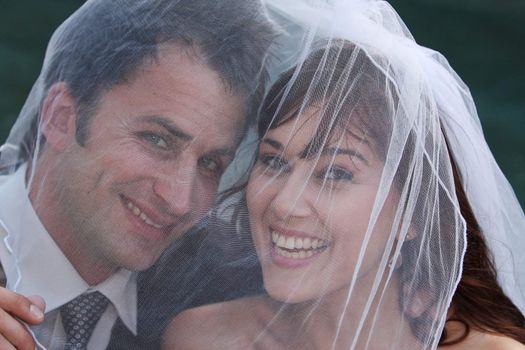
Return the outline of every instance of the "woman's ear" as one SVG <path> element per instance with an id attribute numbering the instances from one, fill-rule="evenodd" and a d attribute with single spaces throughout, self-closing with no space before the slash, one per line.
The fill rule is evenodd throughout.
<path id="1" fill-rule="evenodd" d="M 52 85 L 49 89 L 46 97 L 42 106 L 41 115 L 41 123 L 40 127 L 48 145 L 57 151 L 64 151 L 72 141 L 75 141 L 76 125 L 76 107 L 75 100 L 72 96 L 66 83 L 60 82 Z"/>

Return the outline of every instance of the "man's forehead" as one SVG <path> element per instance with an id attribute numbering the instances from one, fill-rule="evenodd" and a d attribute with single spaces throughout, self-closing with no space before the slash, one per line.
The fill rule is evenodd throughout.
<path id="1" fill-rule="evenodd" d="M 194 55 L 188 55 L 178 49 L 179 45 L 172 45 L 164 48 L 163 53 L 158 59 L 145 65 L 130 79 L 109 89 L 101 98 L 108 99 L 121 98 L 123 102 L 132 104 L 135 108 L 160 109 L 169 109 L 168 106 L 182 108 L 193 114 L 205 113 L 209 122 L 216 122 L 229 125 L 227 117 L 214 120 L 216 115 L 236 115 L 245 113 L 246 97 L 235 94 L 225 86 L 218 73 Z"/>

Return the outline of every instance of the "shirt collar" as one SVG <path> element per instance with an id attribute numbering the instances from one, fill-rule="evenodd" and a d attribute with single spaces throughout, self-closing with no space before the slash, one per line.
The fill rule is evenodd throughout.
<path id="1" fill-rule="evenodd" d="M 48 234 L 33 208 L 29 199 L 25 181 L 27 164 L 23 164 L 14 174 L 0 177 L 0 221 L 8 233 L 3 242 L 10 253 L 8 267 L 5 271 L 9 289 L 25 295 L 41 295 L 46 301 L 46 312 L 54 310 L 88 290 L 98 290 L 108 298 L 115 307 L 119 316 L 127 327 L 136 335 L 137 303 L 136 274 L 128 270 L 122 269 L 97 286 L 89 286 L 81 277 L 54 241 Z"/>

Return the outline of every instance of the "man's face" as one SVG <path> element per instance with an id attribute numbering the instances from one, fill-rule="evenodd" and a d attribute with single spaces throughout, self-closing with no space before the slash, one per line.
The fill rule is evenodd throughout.
<path id="1" fill-rule="evenodd" d="M 231 95 L 221 81 L 218 75 L 194 56 L 176 46 L 162 48 L 158 59 L 138 71 L 131 81 L 111 88 L 103 97 L 89 124 L 88 137 L 84 146 L 73 141 L 61 156 L 58 186 L 60 186 L 59 207 L 63 214 L 58 220 L 64 220 L 64 226 L 73 228 L 71 234 L 77 248 L 110 266 L 139 270 L 149 267 L 172 241 L 180 237 L 205 214 L 213 203 L 221 174 L 230 161 L 239 136 L 243 119 L 243 100 Z"/>

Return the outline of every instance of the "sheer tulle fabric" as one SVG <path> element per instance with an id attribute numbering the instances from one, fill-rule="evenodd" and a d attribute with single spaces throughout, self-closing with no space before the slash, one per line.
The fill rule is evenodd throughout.
<path id="1" fill-rule="evenodd" d="M 271 301 L 262 304 L 269 308 L 271 317 L 261 310 L 258 315 L 267 322 L 247 344 L 288 348 L 324 347 L 329 348 L 437 348 L 455 289 L 461 276 L 466 240 L 465 223 L 460 211 L 453 178 L 457 172 L 496 263 L 501 286 L 523 312 L 523 259 L 515 248 L 523 246 L 524 215 L 507 181 L 497 166 L 484 139 L 474 103 L 468 89 L 440 53 L 418 45 L 394 10 L 383 1 L 269 1 L 265 2 L 269 15 L 281 30 L 276 47 L 277 62 L 272 71 L 272 83 L 261 108 L 258 133 L 259 140 L 248 180 L 239 194 L 236 216 L 226 209 L 219 218 L 236 221 L 239 237 L 250 231 L 262 271 L 263 285 Z M 246 305 L 258 310 L 260 300 Z M 230 208 L 231 198 L 218 207 Z"/>

